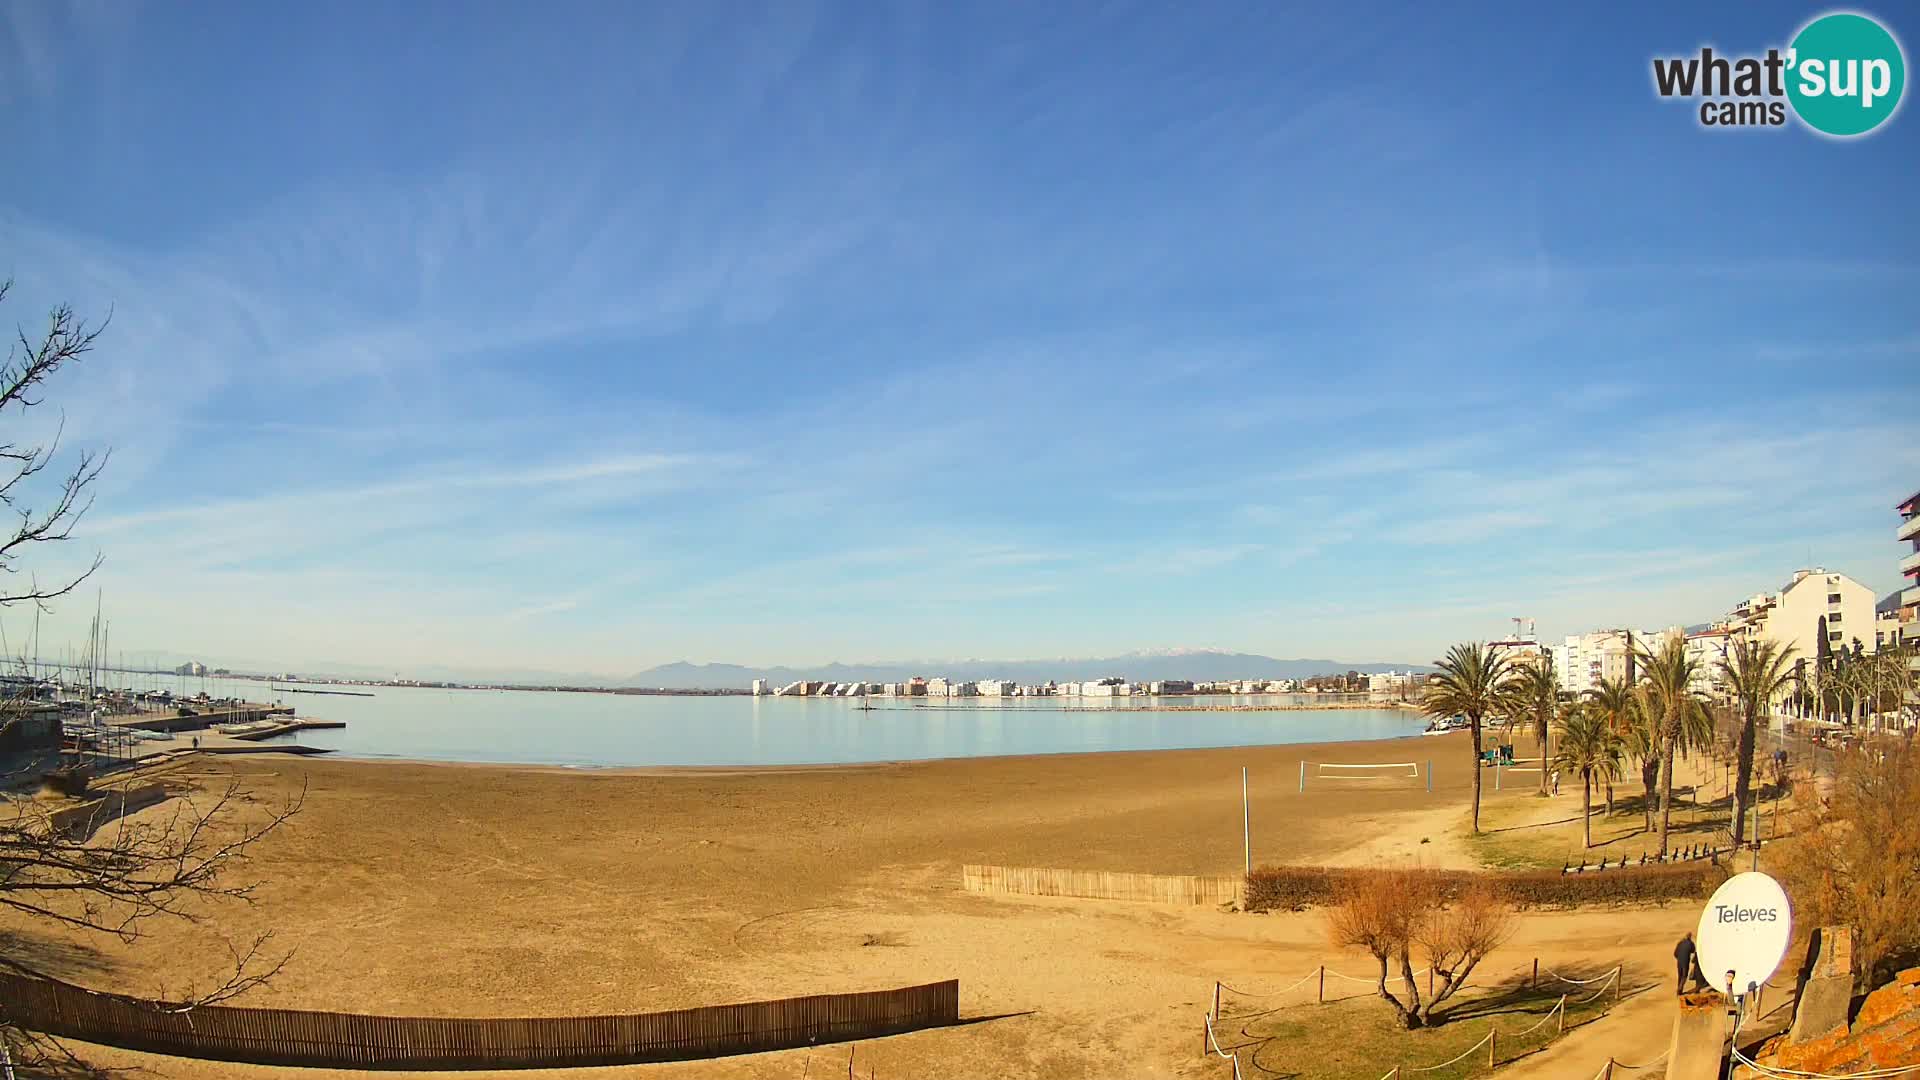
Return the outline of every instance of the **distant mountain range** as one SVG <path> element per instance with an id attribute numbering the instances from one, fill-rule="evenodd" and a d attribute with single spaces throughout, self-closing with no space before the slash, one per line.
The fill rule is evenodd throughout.
<path id="1" fill-rule="evenodd" d="M 778 686 L 797 680 L 899 682 L 918 676 L 972 680 L 999 678 L 1030 684 L 1119 676 L 1135 682 L 1175 679 L 1202 681 L 1296 678 L 1354 670 L 1367 673 L 1390 670 L 1432 671 L 1428 666 L 1375 662 L 1357 663 L 1327 659 L 1278 659 L 1262 655 L 1197 649 L 1176 649 L 1098 658 L 1015 660 L 924 660 L 828 664 L 816 667 L 754 667 L 724 663 L 699 664 L 683 661 L 654 666 L 623 677 L 526 669 L 496 669 L 427 665 L 400 669 L 345 662 L 311 662 L 295 665 L 148 650 L 129 660 L 134 666 L 168 669 L 196 658 L 212 666 L 257 674 L 293 672 L 306 676 L 377 680 L 399 677 L 416 680 L 503 685 L 603 688 L 745 689 L 758 677 Z"/>
<path id="2" fill-rule="evenodd" d="M 1295 678 L 1355 671 L 1366 673 L 1394 670 L 1432 671 L 1429 666 L 1372 662 L 1359 663 L 1321 659 L 1279 659 L 1262 655 L 1204 650 L 1179 650 L 1098 658 L 1026 660 L 984 660 L 839 663 L 802 668 L 784 666 L 761 668 L 722 663 L 699 664 L 683 661 L 660 665 L 634 673 L 618 683 L 623 686 L 701 689 L 744 688 L 761 677 L 776 687 L 796 680 L 900 682 L 916 676 L 943 676 L 959 680 L 1010 679 L 1023 684 L 1083 680 L 1117 676 L 1136 682 L 1176 679 L 1203 681 Z"/>

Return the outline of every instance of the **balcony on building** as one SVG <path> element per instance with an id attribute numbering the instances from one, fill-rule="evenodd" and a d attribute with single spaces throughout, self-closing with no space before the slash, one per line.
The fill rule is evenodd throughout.
<path id="1" fill-rule="evenodd" d="M 1897 539 L 1901 541 L 1911 540 L 1920 537 L 1920 492 L 1916 492 L 1897 505 L 1896 509 L 1902 516 L 1903 520 L 1897 532 Z"/>

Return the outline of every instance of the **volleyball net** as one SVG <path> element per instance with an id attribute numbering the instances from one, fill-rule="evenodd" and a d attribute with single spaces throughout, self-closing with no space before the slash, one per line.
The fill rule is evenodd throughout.
<path id="1" fill-rule="evenodd" d="M 1303 760 L 1301 764 L 1299 786 L 1303 793 L 1311 785 L 1324 783 L 1347 784 L 1358 782 L 1372 782 L 1399 785 L 1421 781 L 1423 762 L 1371 763 L 1310 762 Z"/>

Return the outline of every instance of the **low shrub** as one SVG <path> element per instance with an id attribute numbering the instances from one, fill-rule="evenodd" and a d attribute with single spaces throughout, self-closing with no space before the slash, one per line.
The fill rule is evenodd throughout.
<path id="1" fill-rule="evenodd" d="M 1575 873 L 1547 870 L 1511 872 L 1447 870 L 1433 871 L 1450 897 L 1472 886 L 1484 885 L 1518 908 L 1567 907 L 1596 904 L 1655 904 L 1704 898 L 1728 875 L 1724 868 L 1707 860 Z M 1383 872 L 1369 868 L 1296 867 L 1258 867 L 1246 876 L 1244 906 L 1247 911 L 1299 910 L 1331 904 L 1343 885 L 1359 877 Z"/>

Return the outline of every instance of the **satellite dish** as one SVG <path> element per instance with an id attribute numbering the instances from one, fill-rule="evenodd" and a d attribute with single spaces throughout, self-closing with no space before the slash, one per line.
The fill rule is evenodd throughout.
<path id="1" fill-rule="evenodd" d="M 1698 964 L 1709 985 L 1725 991 L 1730 971 L 1735 994 L 1743 994 L 1770 978 L 1784 958 L 1791 938 L 1791 904 L 1779 883 L 1765 873 L 1749 872 L 1736 875 L 1718 887 L 1703 911 L 1695 935 Z"/>

